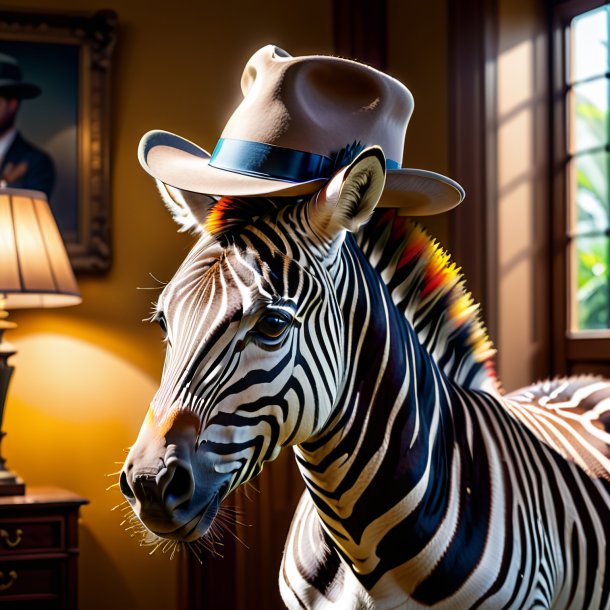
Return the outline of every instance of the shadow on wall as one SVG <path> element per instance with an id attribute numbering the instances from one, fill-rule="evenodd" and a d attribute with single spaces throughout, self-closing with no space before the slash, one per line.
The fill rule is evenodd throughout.
<path id="1" fill-rule="evenodd" d="M 124 571 L 119 569 L 113 557 L 96 538 L 94 534 L 87 525 L 81 525 L 79 532 L 81 549 L 86 550 L 86 555 L 94 557 L 96 570 L 81 570 L 80 586 L 82 598 L 82 591 L 98 591 L 101 597 L 104 589 L 111 583 L 115 593 L 123 602 L 123 608 L 136 607 L 136 598 L 131 589 L 131 585 Z M 86 600 L 82 600 L 80 605 L 84 608 L 88 607 Z"/>

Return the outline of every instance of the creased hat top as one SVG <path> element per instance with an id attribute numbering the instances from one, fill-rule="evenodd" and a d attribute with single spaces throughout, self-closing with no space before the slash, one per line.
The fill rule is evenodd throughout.
<path id="1" fill-rule="evenodd" d="M 376 145 L 382 148 L 387 159 L 388 174 L 382 204 L 401 207 L 413 214 L 430 214 L 455 207 L 465 195 L 458 184 L 442 175 L 427 171 L 401 167 L 407 128 L 414 108 L 413 97 L 407 87 L 392 77 L 367 65 L 341 58 L 317 55 L 293 57 L 275 45 L 267 45 L 256 52 L 247 63 L 241 76 L 241 87 L 244 97 L 226 124 L 212 154 L 179 136 L 163 131 L 151 131 L 142 138 L 139 151 L 140 162 L 149 173 L 166 184 L 183 190 L 219 196 L 291 196 L 312 193 L 319 189 L 341 165 L 345 165 L 364 147 Z"/>

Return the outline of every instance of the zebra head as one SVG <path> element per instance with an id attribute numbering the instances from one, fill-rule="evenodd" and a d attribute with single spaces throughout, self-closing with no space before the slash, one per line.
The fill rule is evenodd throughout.
<path id="1" fill-rule="evenodd" d="M 232 490 L 258 474 L 266 461 L 275 459 L 283 446 L 300 444 L 320 433 L 330 416 L 342 386 L 345 368 L 344 327 L 345 312 L 341 310 L 335 287 L 340 280 L 340 253 L 348 231 L 356 231 L 369 217 L 382 194 L 385 178 L 385 160 L 380 148 L 372 147 L 359 154 L 349 165 L 339 170 L 312 199 L 288 200 L 210 200 L 160 186 L 169 209 L 184 229 L 195 229 L 201 237 L 158 299 L 154 316 L 166 335 L 167 352 L 161 383 L 120 475 L 120 488 L 144 526 L 160 537 L 190 542 L 206 534 L 222 501 Z"/>

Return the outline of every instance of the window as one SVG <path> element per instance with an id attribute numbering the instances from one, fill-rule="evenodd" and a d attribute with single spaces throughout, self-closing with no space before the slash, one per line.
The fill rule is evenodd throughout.
<path id="1" fill-rule="evenodd" d="M 568 234 L 570 267 L 569 278 L 569 312 L 570 330 L 575 332 L 610 328 L 609 284 L 610 280 L 609 265 L 608 172 L 609 167 L 608 112 L 609 93 L 608 30 L 609 8 L 604 6 L 574 17 L 571 22 L 568 53 L 567 121 L 569 150 L 569 171 L 567 201 L 569 212 L 569 229 Z"/>
<path id="2" fill-rule="evenodd" d="M 609 103 L 610 99 L 610 50 L 609 45 L 610 7 L 599 1 L 574 0 L 555 4 L 553 8 L 554 121 L 552 130 L 554 143 L 553 207 L 555 234 L 553 281 L 555 285 L 556 320 L 553 330 L 560 343 L 555 367 L 560 371 L 575 372 L 596 370 L 607 374 L 610 370 L 610 212 L 609 203 L 610 143 Z"/>

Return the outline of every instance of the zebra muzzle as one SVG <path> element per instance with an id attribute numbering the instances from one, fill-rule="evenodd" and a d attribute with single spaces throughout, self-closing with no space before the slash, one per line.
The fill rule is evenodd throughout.
<path id="1" fill-rule="evenodd" d="M 186 536 L 202 535 L 211 523 L 218 509 L 218 505 L 228 487 L 227 481 L 232 475 L 217 472 L 203 451 L 197 451 L 197 440 L 199 423 L 191 413 L 177 413 L 171 419 L 171 425 L 157 426 L 153 417 L 148 417 L 135 443 L 131 449 L 121 473 L 119 483 L 122 492 L 143 524 L 158 536 L 181 539 Z"/>

